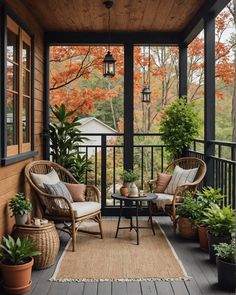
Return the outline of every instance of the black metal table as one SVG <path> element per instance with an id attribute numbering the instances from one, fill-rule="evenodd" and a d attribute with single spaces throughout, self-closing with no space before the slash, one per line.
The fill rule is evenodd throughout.
<path id="1" fill-rule="evenodd" d="M 133 228 L 136 232 L 137 236 L 137 245 L 139 245 L 139 229 L 152 229 L 154 235 L 155 235 L 155 231 L 153 225 L 152 215 L 151 206 L 151 201 L 155 200 L 157 197 L 157 195 L 153 193 L 148 193 L 146 196 L 134 198 L 126 197 L 116 193 L 117 194 L 112 194 L 112 198 L 120 201 L 120 205 L 119 216 L 116 233 L 115 238 L 119 237 L 118 236 L 118 233 L 120 229 L 128 229 L 131 231 Z M 123 208 L 123 202 L 127 204 L 128 204 L 128 208 L 130 208 L 135 207 L 136 211 L 136 223 L 134 226 L 132 218 L 132 213 L 130 216 L 130 226 L 126 227 L 120 227 L 120 222 L 122 214 Z M 140 210 L 142 207 L 142 202 L 146 202 L 148 203 L 149 215 L 150 227 L 139 226 L 139 214 Z"/>

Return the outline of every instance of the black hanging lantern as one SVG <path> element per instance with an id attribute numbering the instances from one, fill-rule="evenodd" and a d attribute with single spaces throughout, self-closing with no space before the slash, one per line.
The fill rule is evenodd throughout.
<path id="1" fill-rule="evenodd" d="M 110 51 L 108 51 L 103 61 L 103 76 L 106 77 L 111 78 L 115 76 L 115 63 L 116 61 L 113 57 Z"/>
<path id="2" fill-rule="evenodd" d="M 149 103 L 151 100 L 151 93 L 150 89 L 148 85 L 144 85 L 144 87 L 141 93 L 142 95 L 142 102 L 147 103 Z"/>
<path id="3" fill-rule="evenodd" d="M 103 61 L 103 76 L 106 77 L 111 78 L 115 76 L 115 64 L 116 60 L 113 57 L 110 51 L 110 45 L 109 45 L 107 54 L 106 55 Z M 108 10 L 108 25 L 109 35 L 110 33 L 110 9 L 113 5 L 113 1 L 109 0 L 111 1 L 104 1 L 104 4 L 105 6 Z"/>

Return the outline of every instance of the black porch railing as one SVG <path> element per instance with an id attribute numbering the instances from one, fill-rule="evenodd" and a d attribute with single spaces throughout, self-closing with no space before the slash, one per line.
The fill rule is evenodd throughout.
<path id="1" fill-rule="evenodd" d="M 117 204 L 111 197 L 112 193 L 119 190 L 119 188 L 122 184 L 122 180 L 119 174 L 123 171 L 124 163 L 124 134 L 120 133 L 113 134 L 83 133 L 89 140 L 79 147 L 80 151 L 85 153 L 87 159 L 91 161 L 91 171 L 87 171 L 86 176 L 86 183 L 93 184 L 99 187 L 102 193 L 102 203 L 103 211 L 108 214 L 116 214 L 117 210 Z M 166 151 L 166 147 L 161 141 L 160 134 L 135 134 L 133 150 L 134 156 L 134 169 L 139 176 L 139 180 L 136 183 L 140 189 L 148 190 L 147 182 L 151 179 L 156 178 L 157 172 L 162 171 L 168 162 Z M 215 151 L 215 155 L 209 156 L 213 162 L 214 178 L 214 186 L 221 188 L 223 193 L 226 197 L 223 204 L 231 204 L 235 209 L 236 189 L 236 163 L 235 159 L 236 151 L 236 144 L 226 142 L 214 141 Z M 186 156 L 195 156 L 205 160 L 204 149 L 204 140 L 200 139 L 196 139 L 193 143 L 193 147 L 186 152 Z M 205 182 L 203 185 L 207 185 Z"/>

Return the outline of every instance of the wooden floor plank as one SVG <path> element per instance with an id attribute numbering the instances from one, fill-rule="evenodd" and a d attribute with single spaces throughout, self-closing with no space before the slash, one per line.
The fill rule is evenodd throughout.
<path id="1" fill-rule="evenodd" d="M 70 283 L 69 289 L 67 294 L 65 295 L 83 295 L 84 287 L 85 283 L 81 282 L 79 283 Z"/>
<path id="2" fill-rule="evenodd" d="M 47 294 L 48 295 L 67 295 L 69 290 L 70 283 L 66 282 L 62 283 L 57 283 L 51 284 L 50 288 Z M 44 294 L 46 295 L 46 293 Z"/>
<path id="3" fill-rule="evenodd" d="M 140 282 L 127 282 L 127 294 L 130 295 L 142 295 L 141 289 L 141 285 Z"/>
<path id="4" fill-rule="evenodd" d="M 142 283 L 141 281 L 141 285 L 142 295 L 157 295 L 155 284 L 153 281 L 146 281 L 148 282 L 143 281 Z"/>
<path id="5" fill-rule="evenodd" d="M 157 290 L 157 294 L 160 295 L 172 295 L 174 294 L 173 291 L 172 287 L 170 283 L 165 281 L 155 281 L 155 285 Z"/>
<path id="6" fill-rule="evenodd" d="M 111 295 L 112 286 L 111 282 L 99 282 L 98 285 L 98 290 L 97 294 L 100 295 Z"/>
<path id="7" fill-rule="evenodd" d="M 128 295 L 127 291 L 127 287 L 126 282 L 112 282 L 112 293 L 110 294 L 115 295 Z"/>
<path id="8" fill-rule="evenodd" d="M 177 281 L 175 282 L 171 282 L 171 285 L 173 289 L 175 295 L 189 295 L 188 291 L 184 282 L 182 281 Z"/>
<path id="9" fill-rule="evenodd" d="M 97 290 L 98 284 L 95 282 L 88 282 L 85 284 L 84 291 L 83 295 L 97 295 Z"/>

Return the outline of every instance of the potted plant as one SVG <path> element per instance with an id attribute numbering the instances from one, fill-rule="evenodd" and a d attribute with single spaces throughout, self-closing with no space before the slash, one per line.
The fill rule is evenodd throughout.
<path id="1" fill-rule="evenodd" d="M 165 109 L 160 123 L 160 132 L 162 133 L 161 138 L 166 145 L 167 145 L 166 149 L 170 155 L 170 158 L 174 159 L 180 157 L 185 149 L 189 148 L 194 138 L 198 135 L 199 123 L 198 117 L 196 111 L 194 111 L 194 104 L 187 101 L 186 97 L 182 97 L 176 99 L 172 104 Z"/>
<path id="2" fill-rule="evenodd" d="M 234 210 L 232 210 L 230 206 L 225 206 L 221 208 L 216 204 L 211 204 L 210 208 L 207 208 L 204 213 L 205 218 L 204 221 L 208 228 L 208 235 L 209 251 L 210 261 L 214 262 L 216 261 L 216 257 L 215 252 L 213 245 L 217 245 L 220 243 L 230 243 L 231 237 L 231 235 L 233 232 L 235 224 L 235 214 Z"/>
<path id="3" fill-rule="evenodd" d="M 177 207 L 176 212 L 178 216 L 178 222 L 179 232 L 182 237 L 189 239 L 197 239 L 197 228 L 194 222 L 196 218 L 198 209 L 198 205 L 196 200 L 193 196 L 191 192 L 187 192 L 184 198 L 183 203 Z"/>
<path id="4" fill-rule="evenodd" d="M 124 170 L 121 176 L 123 179 L 123 186 L 121 189 L 121 195 L 124 191 L 123 188 L 128 188 L 128 195 L 131 196 L 137 196 L 138 194 L 138 189 L 134 181 L 138 179 L 138 176 L 135 171 L 131 170 Z"/>
<path id="5" fill-rule="evenodd" d="M 195 219 L 195 224 L 197 225 L 199 241 L 200 243 L 200 248 L 204 251 L 208 252 L 208 244 L 207 229 L 207 225 L 204 221 L 204 214 L 205 210 L 211 206 L 211 204 L 217 204 L 222 200 L 224 196 L 221 193 L 221 189 L 216 189 L 212 187 L 206 187 L 201 190 L 203 191 L 197 191 L 196 196 L 198 206 L 197 215 Z"/>
<path id="6" fill-rule="evenodd" d="M 30 201 L 26 199 L 24 193 L 18 192 L 15 196 L 15 197 L 10 200 L 9 206 L 13 214 L 14 217 L 15 215 L 16 224 L 19 225 L 23 225 L 27 222 L 28 218 L 28 215 L 32 208 L 32 205 Z"/>
<path id="7" fill-rule="evenodd" d="M 27 238 L 22 239 L 18 238 L 15 240 L 10 236 L 7 237 L 4 237 L 0 245 L 1 250 L 0 254 L 1 260 L 1 264 L 0 264 L 3 280 L 3 286 L 6 291 L 11 294 L 21 294 L 29 290 L 31 286 L 31 277 L 33 262 L 32 256 L 40 255 L 40 252 L 34 250 L 35 243 L 31 239 Z"/>
<path id="8" fill-rule="evenodd" d="M 217 245 L 213 246 L 216 253 L 217 259 L 218 282 L 218 283 L 221 289 L 229 291 L 234 292 L 236 288 L 236 255 L 235 238 L 233 238 L 230 244 L 225 243 L 221 243 Z"/>

